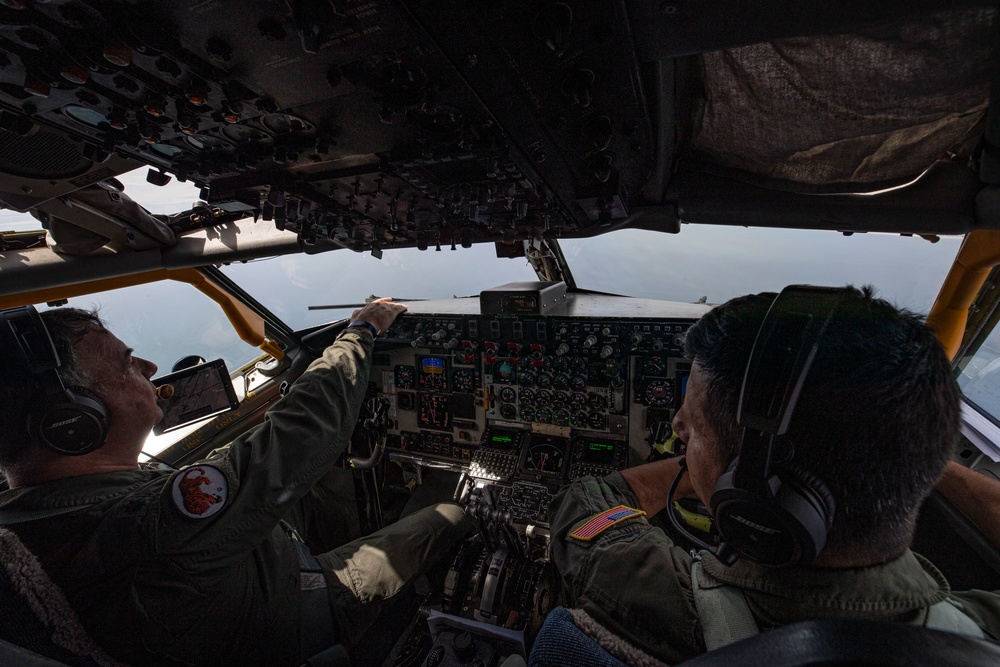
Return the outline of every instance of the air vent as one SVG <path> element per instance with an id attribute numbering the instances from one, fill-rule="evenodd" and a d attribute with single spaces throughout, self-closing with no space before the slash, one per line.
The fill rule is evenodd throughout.
<path id="1" fill-rule="evenodd" d="M 28 136 L 20 136 L 0 130 L 0 172 L 28 178 L 43 179 L 63 179 L 81 174 L 91 167 L 92 163 L 82 156 L 79 145 L 60 134 L 40 128 Z"/>

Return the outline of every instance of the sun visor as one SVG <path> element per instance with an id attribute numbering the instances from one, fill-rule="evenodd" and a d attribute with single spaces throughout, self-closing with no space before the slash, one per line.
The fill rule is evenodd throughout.
<path id="1" fill-rule="evenodd" d="M 744 174 L 771 187 L 808 192 L 869 192 L 913 180 L 938 160 L 954 155 L 968 155 L 975 145 L 988 104 L 994 44 L 995 8 L 944 12 L 904 22 L 885 24 L 856 33 L 787 39 L 701 54 L 696 76 L 687 157 L 733 175 Z"/>
<path id="2" fill-rule="evenodd" d="M 121 191 L 108 183 L 102 182 L 81 189 L 69 195 L 48 201 L 31 211 L 49 233 L 53 243 L 52 248 L 55 252 L 70 255 L 89 255 L 104 247 L 119 251 L 129 249 L 138 251 L 158 247 L 173 246 L 176 242 L 175 234 L 165 221 L 165 216 L 154 216 Z"/>

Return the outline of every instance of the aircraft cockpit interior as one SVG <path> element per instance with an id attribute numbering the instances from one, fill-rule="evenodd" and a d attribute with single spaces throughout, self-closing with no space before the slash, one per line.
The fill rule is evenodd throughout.
<path id="1" fill-rule="evenodd" d="M 142 461 L 176 468 L 191 465 L 252 429 L 347 326 L 351 312 L 384 295 L 408 307 L 376 340 L 365 398 L 340 468 L 358 538 L 391 524 L 412 505 L 439 499 L 457 502 L 476 523 L 476 532 L 442 560 L 395 615 L 341 665 L 498 667 L 514 655 L 527 660 L 546 616 L 566 599 L 552 561 L 551 502 L 570 482 L 686 454 L 671 422 L 684 404 L 693 363 L 684 350 L 687 330 L 722 301 L 751 292 L 778 292 L 788 284 L 865 284 L 928 317 L 952 359 L 965 399 L 959 463 L 1000 480 L 1000 348 L 992 335 L 1000 314 L 1000 72 L 996 2 L 722 2 L 718 0 L 411 1 L 407 0 L 0 0 L 0 309 L 97 305 L 138 356 L 162 347 L 159 375 L 209 367 L 220 356 L 232 383 L 217 406 L 179 404 L 177 420 L 150 435 Z M 960 511 L 934 494 L 921 515 L 916 545 L 958 589 L 1000 590 L 1000 548 Z M 667 509 L 707 541 L 714 531 L 707 507 L 690 497 Z M 25 661 L 33 649 L 11 625 L 0 640 Z M 689 238 L 698 242 L 686 260 L 671 253 Z M 660 514 L 650 521 L 684 544 Z"/>

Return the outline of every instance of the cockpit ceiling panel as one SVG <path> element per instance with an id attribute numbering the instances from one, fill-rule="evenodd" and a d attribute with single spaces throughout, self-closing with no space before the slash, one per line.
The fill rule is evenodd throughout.
<path id="1" fill-rule="evenodd" d="M 997 10 L 991 8 L 945 12 L 860 30 L 856 33 L 787 39 L 701 54 L 696 76 L 698 89 L 691 106 L 689 155 L 717 166 L 772 179 L 772 186 L 788 189 L 857 192 L 873 191 L 912 180 L 938 160 L 968 155 L 980 137 L 979 127 L 989 102 Z"/>

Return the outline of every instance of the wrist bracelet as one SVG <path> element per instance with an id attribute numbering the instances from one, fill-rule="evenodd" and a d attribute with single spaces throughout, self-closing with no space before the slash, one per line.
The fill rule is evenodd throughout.
<path id="1" fill-rule="evenodd" d="M 378 333 L 375 327 L 370 323 L 363 321 L 356 321 L 349 323 L 348 328 L 363 327 L 367 329 L 371 334 L 373 339 L 378 337 Z"/>

